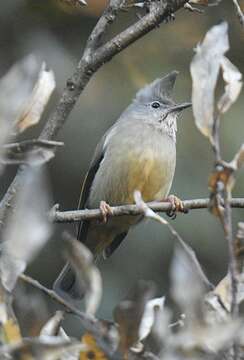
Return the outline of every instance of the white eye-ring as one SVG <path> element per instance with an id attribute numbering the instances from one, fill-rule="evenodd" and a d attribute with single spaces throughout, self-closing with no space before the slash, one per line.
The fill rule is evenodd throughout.
<path id="1" fill-rule="evenodd" d="M 161 106 L 160 102 L 156 101 L 155 101 L 151 103 L 151 107 L 156 109 L 160 107 Z"/>

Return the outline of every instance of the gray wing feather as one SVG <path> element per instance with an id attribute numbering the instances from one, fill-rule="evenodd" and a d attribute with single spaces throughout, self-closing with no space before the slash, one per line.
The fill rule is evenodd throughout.
<path id="1" fill-rule="evenodd" d="M 78 209 L 84 209 L 88 200 L 91 187 L 96 174 L 102 160 L 104 156 L 104 152 L 105 150 L 104 145 L 107 133 L 106 133 L 98 144 L 97 146 L 92 160 L 88 171 L 85 177 L 82 187 L 79 201 L 78 205 Z M 83 242 L 84 242 L 88 230 L 89 222 L 90 221 L 81 221 L 79 224 L 78 228 L 77 239 Z"/>

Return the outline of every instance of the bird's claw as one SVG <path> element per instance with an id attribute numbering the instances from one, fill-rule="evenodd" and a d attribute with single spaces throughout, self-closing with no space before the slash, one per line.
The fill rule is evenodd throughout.
<path id="1" fill-rule="evenodd" d="M 107 223 L 108 217 L 108 216 L 113 214 L 111 207 L 104 201 L 101 201 L 100 203 L 100 207 L 99 207 L 102 214 L 102 223 Z"/>
<path id="2" fill-rule="evenodd" d="M 177 215 L 177 211 L 178 212 L 188 213 L 188 209 L 185 209 L 183 203 L 177 196 L 174 195 L 170 195 L 164 200 L 171 203 L 172 207 L 166 214 L 170 217 L 170 218 L 175 219 Z"/>

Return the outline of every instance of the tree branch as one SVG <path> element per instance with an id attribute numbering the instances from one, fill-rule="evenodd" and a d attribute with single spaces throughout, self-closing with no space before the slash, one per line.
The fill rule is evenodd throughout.
<path id="1" fill-rule="evenodd" d="M 89 210 L 87 209 L 83 210 L 63 211 L 59 211 L 56 204 L 50 212 L 51 221 L 59 223 L 65 223 L 78 222 L 82 220 L 102 219 L 102 215 L 100 209 L 93 209 Z M 123 205 L 121 206 L 111 207 L 113 214 L 110 216 L 134 215 L 138 215 L 143 214 L 142 210 L 135 205 Z M 210 204 L 209 199 L 195 199 L 191 200 L 187 200 L 183 201 L 183 205 L 185 210 L 203 209 L 208 208 L 209 204 Z M 172 210 L 172 204 L 165 202 L 152 202 L 147 204 L 153 211 L 162 212 L 167 212 Z M 244 208 L 244 198 L 232 198 L 230 202 L 231 207 L 236 208 Z"/>
<path id="2" fill-rule="evenodd" d="M 144 16 L 134 24 L 122 32 L 94 51 L 91 56 L 87 57 L 87 48 L 86 48 L 74 74 L 72 76 L 67 82 L 66 86 L 55 111 L 46 124 L 41 134 L 41 139 L 49 140 L 55 138 L 65 122 L 70 112 L 73 108 L 78 98 L 94 73 L 103 65 L 110 60 L 117 54 L 156 27 L 172 13 L 183 7 L 187 0 L 171 0 L 167 1 L 159 1 L 153 2 L 149 13 Z M 102 21 L 100 20 L 92 33 L 97 35 L 100 39 L 100 32 L 99 27 Z M 92 44 L 96 43 L 96 38 L 93 37 Z M 88 41 L 88 48 L 92 45 L 88 39 Z M 116 11 L 112 14 L 115 18 Z M 102 17 L 106 16 L 107 12 L 105 11 L 104 15 Z M 109 22 L 109 18 L 106 17 L 106 21 Z M 103 24 L 104 29 L 108 27 Z"/>
<path id="3" fill-rule="evenodd" d="M 242 11 L 238 2 L 238 0 L 232 0 L 233 3 L 236 11 L 236 13 L 241 25 L 244 27 L 244 15 Z"/>
<path id="4" fill-rule="evenodd" d="M 118 0 L 110 0 L 109 4 L 91 34 L 89 38 L 81 60 L 80 60 L 74 73 L 67 81 L 64 89 L 55 111 L 48 120 L 43 130 L 40 135 L 40 140 L 51 140 L 56 138 L 60 130 L 63 126 L 80 95 L 94 73 L 104 64 L 113 58 L 117 54 L 134 42 L 152 30 L 165 20 L 173 13 L 184 6 L 187 0 L 160 0 L 152 2 L 150 8 L 150 12 L 144 16 L 134 24 L 116 36 L 100 47 L 96 48 L 101 40 L 101 36 L 105 33 L 110 23 L 114 21 L 123 2 Z M 11 205 L 19 186 L 21 174 L 23 168 L 20 168 L 0 203 L 0 229 L 7 209 Z M 90 57 L 92 48 L 96 49 Z"/>
<path id="5" fill-rule="evenodd" d="M 36 288 L 56 302 L 60 305 L 64 306 L 66 312 L 72 313 L 80 318 L 83 326 L 89 331 L 94 328 L 94 327 L 97 322 L 96 318 L 88 314 L 86 314 L 80 311 L 71 304 L 66 301 L 56 293 L 56 292 L 52 290 L 47 288 L 39 282 L 31 277 L 24 274 L 20 274 L 19 278 L 26 283 L 30 284 L 31 286 Z"/>
<path id="6" fill-rule="evenodd" d="M 81 311 L 58 295 L 55 291 L 47 288 L 39 282 L 31 277 L 24 274 L 20 274 L 19 278 L 26 283 L 39 290 L 46 295 L 51 299 L 60 305 L 64 307 L 66 312 L 78 316 L 82 324 L 82 326 L 96 338 L 99 345 L 104 352 L 112 359 L 111 350 L 106 342 L 103 338 L 104 332 L 104 328 L 102 324 L 98 319 L 91 315 Z"/>

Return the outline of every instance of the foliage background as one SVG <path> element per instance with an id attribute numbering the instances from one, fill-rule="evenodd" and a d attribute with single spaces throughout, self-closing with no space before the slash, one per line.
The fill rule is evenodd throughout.
<path id="1" fill-rule="evenodd" d="M 75 209 L 77 205 L 81 184 L 97 141 L 106 130 L 116 119 L 131 100 L 138 88 L 173 69 L 181 71 L 176 85 L 175 98 L 179 101 L 189 101 L 191 93 L 191 83 L 189 71 L 189 64 L 193 55 L 193 49 L 211 26 L 223 19 L 229 21 L 231 49 L 228 57 L 244 73 L 243 33 L 234 12 L 232 2 L 225 0 L 218 7 L 209 7 L 203 15 L 182 10 L 176 14 L 176 21 L 165 24 L 131 46 L 98 71 L 87 86 L 59 137 L 66 145 L 58 151 L 54 160 L 49 165 L 50 180 L 54 203 L 59 203 L 62 209 Z M 57 0 L 36 1 L 18 0 L 12 0 L 1 3 L 0 22 L 0 75 L 4 74 L 12 63 L 28 54 L 34 53 L 56 72 L 57 90 L 41 123 L 35 129 L 28 130 L 23 136 L 30 138 L 38 135 L 47 115 L 55 105 L 67 78 L 71 75 L 81 54 L 86 39 L 106 1 L 98 0 L 88 0 L 89 6 L 81 11 L 73 10 Z M 111 318 L 112 309 L 126 294 L 138 279 L 151 279 L 158 284 L 158 295 L 168 294 L 168 272 L 174 241 L 168 230 L 153 222 L 146 221 L 132 230 L 117 252 L 108 261 L 99 263 L 104 283 L 104 295 L 99 315 L 105 318 Z M 186 111 L 179 122 L 177 149 L 177 168 L 171 192 L 183 199 L 199 198 L 208 196 L 207 183 L 213 160 L 211 150 L 208 143 L 195 128 L 191 111 Z M 215 283 L 223 277 L 227 269 L 227 249 L 222 230 L 216 219 L 205 210 L 197 210 L 187 215 L 179 215 L 173 224 L 182 237 L 193 246 L 210 279 Z M 75 225 L 57 225 L 55 235 L 33 264 L 28 270 L 31 275 L 50 287 L 63 265 L 61 233 L 65 228 L 75 233 Z M 222 120 L 222 146 L 225 159 L 230 160 L 243 141 L 243 103 L 244 97 L 243 92 L 238 101 Z M 123 12 L 114 27 L 123 28 L 132 21 L 131 15 Z M 233 196 L 243 196 L 244 188 L 244 174 L 240 174 Z M 16 169 L 12 166 L 5 176 L 0 191 L 3 194 Z M 72 327 L 71 336 L 80 332 L 79 321 L 72 318 L 66 324 Z M 241 211 L 234 210 L 235 220 L 243 220 Z M 49 309 L 53 306 L 47 303 Z"/>

